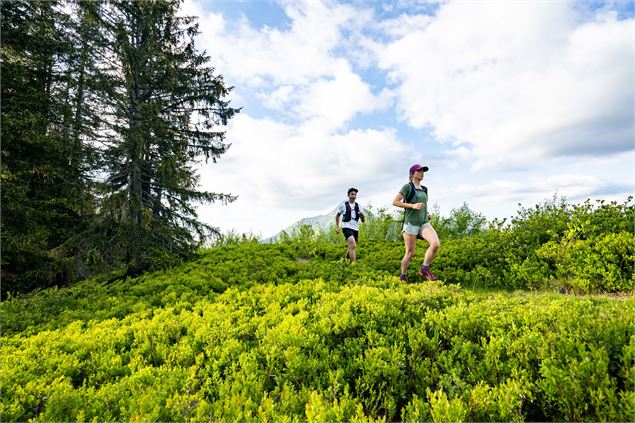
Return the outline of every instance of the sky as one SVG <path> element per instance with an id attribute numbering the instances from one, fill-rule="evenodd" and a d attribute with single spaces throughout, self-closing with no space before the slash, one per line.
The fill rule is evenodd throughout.
<path id="1" fill-rule="evenodd" d="M 196 45 L 207 52 L 215 69 L 233 89 L 230 95 L 231 105 L 242 109 L 226 126 L 229 149 L 216 163 L 199 163 L 200 189 L 237 195 L 238 199 L 229 205 L 213 204 L 198 207 L 199 219 L 226 232 L 247 233 L 266 238 L 302 218 L 329 213 L 345 198 L 349 187 L 359 188 L 358 203 L 395 211 L 391 202 L 408 177 L 408 168 L 415 163 L 430 166 L 423 183 L 428 187 L 430 202 L 444 217 L 464 203 L 489 219 L 513 216 L 520 207 L 530 207 L 558 196 L 573 202 L 595 199 L 625 201 L 635 190 L 635 7 L 631 1 L 362 1 L 184 0 L 183 14 L 199 16 L 200 32 Z"/>

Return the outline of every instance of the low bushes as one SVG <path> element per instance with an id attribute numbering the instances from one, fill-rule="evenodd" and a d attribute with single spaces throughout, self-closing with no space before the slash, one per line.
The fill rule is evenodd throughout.
<path id="1" fill-rule="evenodd" d="M 361 278 L 370 281 L 398 274 L 404 246 L 399 242 L 382 240 L 361 240 L 356 266 L 341 265 L 346 246 L 342 243 L 304 242 L 295 239 L 286 244 L 265 245 L 249 242 L 203 251 L 198 260 L 169 270 L 109 284 L 93 280 L 84 281 L 65 289 L 51 289 L 20 296 L 0 303 L 4 333 L 53 329 L 76 320 L 120 318 L 136 311 L 171 305 L 179 301 L 195 302 L 201 299 L 212 299 L 230 287 L 247 289 L 258 284 L 291 282 L 318 277 L 340 283 L 352 282 Z M 514 234 L 502 231 L 488 231 L 482 234 L 458 239 L 442 240 L 442 246 L 432 268 L 438 277 L 448 283 L 455 283 L 467 288 L 552 290 L 580 293 L 633 292 L 635 271 L 635 244 L 633 234 L 626 232 L 593 235 L 585 239 L 575 236 L 549 241 L 533 250 L 518 242 Z M 427 244 L 417 240 L 417 253 L 411 265 L 411 280 L 418 281 L 415 271 L 422 260 Z"/>
<path id="2" fill-rule="evenodd" d="M 628 420 L 633 416 L 635 399 L 632 388 L 634 335 L 633 300 L 523 293 L 509 294 L 475 293 L 437 284 L 401 285 L 395 276 L 343 285 L 318 279 L 279 284 L 257 285 L 247 289 L 230 288 L 212 300 L 178 301 L 168 306 L 135 312 L 121 319 L 85 320 L 29 336 L 17 334 L 3 338 L 2 357 L 3 400 L 0 411 L 4 421 L 122 420 L 201 421 L 299 421 L 400 420 L 411 421 Z"/>
<path id="3" fill-rule="evenodd" d="M 521 211 L 511 226 L 471 224 L 469 218 L 450 228 L 432 268 L 445 283 L 401 284 L 396 277 L 403 254 L 403 242 L 380 239 L 381 230 L 392 227 L 385 215 L 373 239 L 361 239 L 357 263 L 343 265 L 344 241 L 328 242 L 304 228 L 303 237 L 290 237 L 283 243 L 263 246 L 252 239 L 227 240 L 224 246 L 202 251 L 198 259 L 172 269 L 114 283 L 88 280 L 64 289 L 47 289 L 0 302 L 3 325 L 1 374 L 3 393 L 0 415 L 4 421 L 133 420 L 158 421 L 430 421 L 630 421 L 635 412 L 633 290 L 634 249 L 631 206 L 611 204 L 592 207 L 588 204 L 573 207 L 552 204 Z M 564 295 L 558 293 L 619 293 L 616 297 Z M 427 243 L 419 240 L 413 270 L 422 258 Z"/>

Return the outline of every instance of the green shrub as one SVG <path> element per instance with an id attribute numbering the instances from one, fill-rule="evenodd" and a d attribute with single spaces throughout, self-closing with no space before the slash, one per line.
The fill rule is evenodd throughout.
<path id="1" fill-rule="evenodd" d="M 5 421 L 120 420 L 203 421 L 431 421 L 560 421 L 564 420 L 631 421 L 635 408 L 634 374 L 633 257 L 632 205 L 603 204 L 593 207 L 588 203 L 576 206 L 549 204 L 523 211 L 512 225 L 497 224 L 468 236 L 444 239 L 433 268 L 443 282 L 402 284 L 397 277 L 404 250 L 402 241 L 378 240 L 393 222 L 378 212 L 377 232 L 360 241 L 357 264 L 341 264 L 346 246 L 342 239 L 331 243 L 321 231 L 267 246 L 251 240 L 226 240 L 224 246 L 201 251 L 197 259 L 171 269 L 113 283 L 90 279 L 64 289 L 50 289 L 10 298 L 0 304 L 4 325 L 1 345 L 3 393 L 0 414 Z M 620 292 L 620 296 L 570 296 L 543 291 L 552 286 L 577 293 Z M 418 240 L 414 268 L 418 266 L 428 244 Z"/>
<path id="2" fill-rule="evenodd" d="M 316 279 L 287 283 L 256 284 L 250 288 L 232 287 L 209 298 L 139 310 L 120 318 L 81 320 L 50 330 L 4 336 L 1 349 L 3 396 L 0 412 L 7 421 L 123 420 L 198 421 L 202 420 L 349 421 L 439 420 L 490 421 L 628 420 L 634 408 L 632 391 L 634 328 L 632 317 L 634 301 L 599 297 L 566 297 L 554 294 L 506 293 L 477 293 L 439 284 L 404 285 L 392 276 L 343 284 Z"/>
<path id="3" fill-rule="evenodd" d="M 633 241 L 633 235 L 627 232 L 616 234 L 611 233 L 604 235 L 592 236 L 586 239 L 576 239 L 564 238 L 560 243 L 550 242 L 542 246 L 537 252 L 538 256 L 556 268 L 555 275 L 558 284 L 565 289 L 583 293 L 594 292 L 615 292 L 632 290 L 635 286 L 635 245 Z"/>

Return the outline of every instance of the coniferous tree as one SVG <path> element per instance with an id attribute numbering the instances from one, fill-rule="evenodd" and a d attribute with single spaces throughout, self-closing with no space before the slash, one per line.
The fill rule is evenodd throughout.
<path id="1" fill-rule="evenodd" d="M 197 190 L 198 178 L 195 168 L 197 158 L 214 161 L 228 149 L 223 128 L 237 111 L 224 99 L 230 91 L 221 76 L 215 75 L 208 56 L 196 49 L 194 38 L 199 31 L 194 17 L 178 16 L 180 0 L 102 2 L 90 12 L 99 27 L 101 55 L 106 60 L 103 69 L 110 79 L 101 89 L 104 123 L 97 139 L 103 147 L 105 190 L 99 204 L 99 216 L 92 226 L 91 233 L 84 237 L 85 251 L 91 251 L 93 258 L 104 266 L 114 268 L 123 263 L 127 274 L 135 274 L 145 270 L 164 266 L 191 254 L 206 236 L 217 230 L 198 221 L 193 204 L 197 202 L 233 201 L 234 196 Z"/>
<path id="2" fill-rule="evenodd" d="M 57 1 L 33 2 L 18 0 L 0 3 L 2 40 L 1 50 L 2 62 L 1 100 L 2 106 L 1 220 L 2 240 L 2 291 L 26 291 L 34 288 L 67 283 L 78 276 L 74 264 L 72 252 L 59 248 L 69 239 L 81 232 L 94 207 L 87 181 L 84 148 L 71 142 L 73 122 L 73 98 L 76 94 L 71 57 L 75 54 L 71 21 Z"/>
<path id="3" fill-rule="evenodd" d="M 209 64 L 209 57 L 195 49 L 194 38 L 198 30 L 193 17 L 178 17 L 179 1 L 114 1 L 34 2 L 17 0 L 0 4 L 2 23 L 2 291 L 22 291 L 59 284 L 113 269 L 124 269 L 129 274 L 169 264 L 192 253 L 205 236 L 217 230 L 198 221 L 193 202 L 233 201 L 234 196 L 197 191 L 196 158 L 215 160 L 227 150 L 222 128 L 237 111 L 224 100 L 230 90 Z"/>

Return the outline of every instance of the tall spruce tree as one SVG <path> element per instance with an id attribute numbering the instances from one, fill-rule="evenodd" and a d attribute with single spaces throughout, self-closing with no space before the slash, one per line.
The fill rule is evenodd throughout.
<path id="1" fill-rule="evenodd" d="M 100 27 L 98 34 L 104 39 L 98 43 L 104 63 L 102 68 L 111 81 L 101 88 L 104 124 L 96 139 L 103 148 L 105 189 L 99 203 L 99 216 L 88 235 L 82 238 L 92 261 L 115 268 L 122 263 L 128 275 L 171 264 L 175 260 L 190 255 L 207 235 L 215 233 L 216 229 L 198 221 L 194 202 L 231 202 L 236 197 L 226 194 L 199 191 L 195 163 L 196 159 L 215 160 L 228 149 L 223 128 L 238 109 L 230 107 L 226 97 L 231 90 L 210 64 L 210 57 L 196 49 L 194 39 L 199 30 L 194 17 L 178 16 L 181 0 L 114 0 L 85 10 Z"/>
<path id="2" fill-rule="evenodd" d="M 94 210 L 94 202 L 89 186 L 85 152 L 77 130 L 73 136 L 72 128 L 77 126 L 72 106 L 77 104 L 77 88 L 72 57 L 76 54 L 72 22 L 57 1 L 33 2 L 16 0 L 0 3 L 2 42 L 0 51 L 2 60 L 1 102 L 2 106 L 1 203 L 2 259 L 2 291 L 26 291 L 35 288 L 67 283 L 78 277 L 72 251 L 61 248 L 65 242 L 80 233 Z"/>

